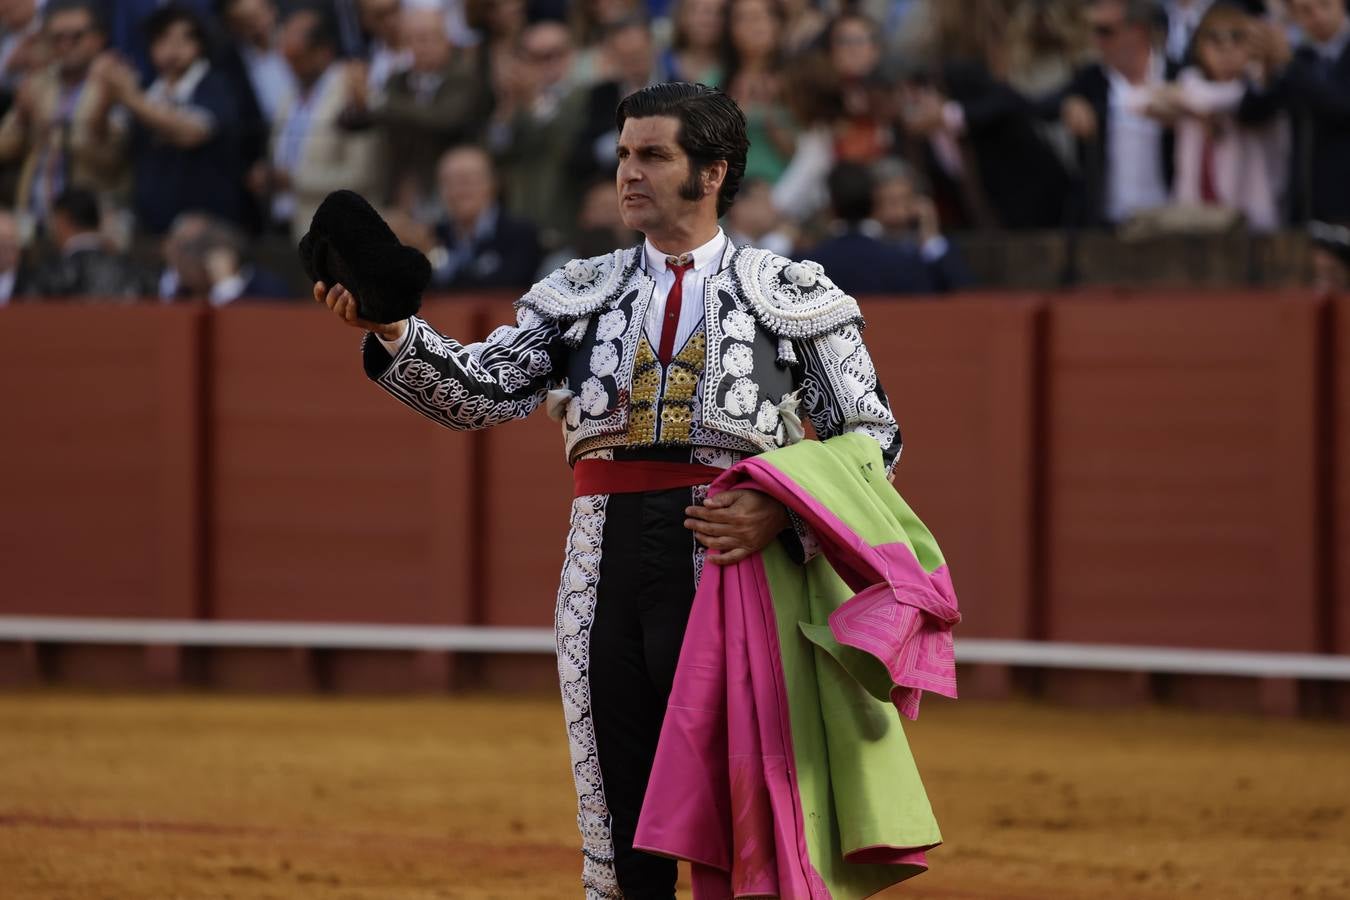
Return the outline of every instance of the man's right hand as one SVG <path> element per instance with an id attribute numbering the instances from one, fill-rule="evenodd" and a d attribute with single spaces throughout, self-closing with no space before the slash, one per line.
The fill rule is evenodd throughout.
<path id="1" fill-rule="evenodd" d="M 356 299 L 342 284 L 336 284 L 329 288 L 322 282 L 316 282 L 313 289 L 313 294 L 316 301 L 325 305 L 347 324 L 373 333 L 387 341 L 396 341 L 401 339 L 407 327 L 407 321 L 385 324 L 374 323 L 359 318 Z"/>

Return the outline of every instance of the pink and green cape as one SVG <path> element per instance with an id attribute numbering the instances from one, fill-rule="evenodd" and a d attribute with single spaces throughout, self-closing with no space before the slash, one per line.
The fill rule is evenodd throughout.
<path id="1" fill-rule="evenodd" d="M 916 719 L 922 690 L 956 697 L 952 627 L 961 619 L 944 560 L 932 536 L 888 481 L 876 442 L 862 435 L 845 435 L 826 442 L 806 441 L 741 462 L 718 478 L 710 490 L 755 489 L 777 498 L 813 528 L 823 552 L 803 566 L 793 562 L 779 544 L 730 567 L 706 566 L 693 606 L 635 841 L 640 849 L 691 861 L 696 900 L 724 900 L 731 897 L 862 898 L 927 869 L 925 854 L 942 838 L 906 739 L 901 718 Z"/>

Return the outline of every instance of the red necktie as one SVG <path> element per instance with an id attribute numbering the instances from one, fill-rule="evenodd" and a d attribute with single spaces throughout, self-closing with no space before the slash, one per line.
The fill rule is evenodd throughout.
<path id="1" fill-rule="evenodd" d="M 1200 182 L 1200 192 L 1202 204 L 1215 205 L 1219 204 L 1219 199 L 1216 187 L 1214 158 L 1215 144 L 1214 134 L 1206 124 L 1201 159 Z"/>
<path id="2" fill-rule="evenodd" d="M 692 260 L 686 255 L 679 258 L 667 257 L 667 268 L 674 273 L 675 279 L 667 295 L 658 356 L 663 366 L 668 366 L 673 356 L 676 336 L 679 326 L 682 304 L 682 282 L 684 274 L 694 266 Z"/>

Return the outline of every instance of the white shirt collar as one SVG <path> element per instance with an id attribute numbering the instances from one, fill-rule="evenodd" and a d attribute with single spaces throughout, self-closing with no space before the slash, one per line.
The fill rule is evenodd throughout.
<path id="1" fill-rule="evenodd" d="M 209 70 L 209 62 L 204 59 L 199 59 L 191 65 L 171 88 L 163 78 L 157 79 L 146 92 L 156 99 L 165 99 L 180 105 L 189 103 L 196 89 Z"/>
<path id="2" fill-rule="evenodd" d="M 692 251 L 694 270 L 701 271 L 711 264 L 722 260 L 727 240 L 725 233 L 719 226 L 714 237 L 704 244 Z M 644 241 L 645 258 L 648 270 L 652 272 L 658 272 L 667 269 L 666 261 L 668 254 L 656 249 L 649 239 Z"/>

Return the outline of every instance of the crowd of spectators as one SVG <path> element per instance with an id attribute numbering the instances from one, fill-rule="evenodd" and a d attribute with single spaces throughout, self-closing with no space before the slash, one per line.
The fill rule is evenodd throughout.
<path id="1" fill-rule="evenodd" d="M 1344 0 L 419 0 L 0 0 L 0 203 L 13 212 L 0 213 L 0 303 L 27 296 L 229 300 L 287 295 L 287 287 L 254 260 L 254 247 L 293 244 L 328 191 L 346 187 L 372 199 L 403 240 L 428 254 L 439 291 L 521 288 L 570 255 L 594 255 L 635 241 L 618 220 L 613 191 L 616 104 L 627 92 L 663 80 L 695 80 L 727 90 L 745 110 L 752 143 L 740 200 L 724 224 L 734 238 L 817 260 L 850 292 L 933 293 L 962 286 L 970 280 L 946 235 L 952 231 L 1114 227 L 1146 233 L 1311 228 L 1326 278 L 1345 277 L 1347 254 L 1336 249 L 1350 219 L 1350 17 Z"/>

